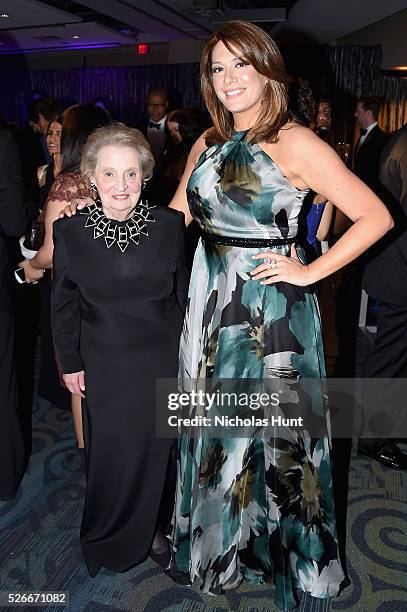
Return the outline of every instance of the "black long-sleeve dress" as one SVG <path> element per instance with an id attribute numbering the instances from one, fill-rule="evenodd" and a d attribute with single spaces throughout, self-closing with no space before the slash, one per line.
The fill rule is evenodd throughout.
<path id="1" fill-rule="evenodd" d="M 87 485 L 81 532 L 82 550 L 90 575 L 94 576 L 102 566 L 115 571 L 125 571 L 146 559 L 153 539 L 165 479 L 171 440 L 157 438 L 155 431 L 155 384 L 157 378 L 177 378 L 178 347 L 187 288 L 187 275 L 184 260 L 184 219 L 181 213 L 160 206 L 149 211 L 138 206 L 143 216 L 133 217 L 140 228 L 148 229 L 148 236 L 140 234 L 138 246 L 131 240 L 118 242 L 104 233 L 94 240 L 106 219 L 92 204 L 88 217 L 81 214 L 54 222 L 54 280 L 52 302 L 52 316 L 54 337 L 64 373 L 85 371 L 84 429 Z M 123 232 L 130 230 L 126 222 L 110 221 L 109 228 L 115 228 L 115 236 L 123 239 Z M 130 223 L 133 235 L 138 233 Z"/>

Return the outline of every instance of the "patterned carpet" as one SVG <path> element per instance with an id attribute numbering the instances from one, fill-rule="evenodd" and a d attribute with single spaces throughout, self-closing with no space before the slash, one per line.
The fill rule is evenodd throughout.
<path id="1" fill-rule="evenodd" d="M 224 596 L 214 597 L 204 595 L 197 589 L 176 585 L 149 560 L 125 574 L 114 574 L 103 570 L 94 580 L 89 578 L 80 554 L 78 538 L 84 490 L 83 466 L 75 447 L 70 414 L 57 409 L 40 399 L 35 399 L 33 420 L 33 449 L 31 461 L 16 501 L 0 504 L 0 591 L 69 591 L 70 603 L 65 607 L 20 607 L 19 610 L 60 610 L 96 612 L 125 611 L 207 612 L 218 611 L 260 612 L 276 610 L 271 592 L 263 587 L 242 586 Z M 399 612 L 407 610 L 407 474 L 386 470 L 377 464 L 354 456 L 350 480 L 349 517 L 349 555 L 352 584 L 341 596 L 330 603 L 303 596 L 298 610 L 302 612 L 323 612 L 342 609 L 364 612 Z M 0 606 L 0 610 L 12 610 Z"/>

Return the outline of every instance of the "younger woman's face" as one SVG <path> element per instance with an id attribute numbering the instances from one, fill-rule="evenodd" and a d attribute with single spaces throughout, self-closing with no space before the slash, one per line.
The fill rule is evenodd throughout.
<path id="1" fill-rule="evenodd" d="M 60 145 L 62 126 L 59 122 L 54 121 L 49 124 L 46 137 L 47 146 L 50 154 L 60 154 Z"/>
<path id="2" fill-rule="evenodd" d="M 229 51 L 223 42 L 219 41 L 215 46 L 212 53 L 212 80 L 214 89 L 216 94 L 219 99 L 229 111 L 235 115 L 242 113 L 253 116 L 259 113 L 261 108 L 261 102 L 264 96 L 267 78 L 256 71 L 254 67 L 241 58 L 238 50 Z"/>

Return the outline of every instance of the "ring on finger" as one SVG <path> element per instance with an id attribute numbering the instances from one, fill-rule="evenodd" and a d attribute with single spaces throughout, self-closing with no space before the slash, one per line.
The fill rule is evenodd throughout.
<path id="1" fill-rule="evenodd" d="M 275 269 L 277 266 L 277 261 L 273 259 L 267 258 L 266 261 L 271 269 Z"/>

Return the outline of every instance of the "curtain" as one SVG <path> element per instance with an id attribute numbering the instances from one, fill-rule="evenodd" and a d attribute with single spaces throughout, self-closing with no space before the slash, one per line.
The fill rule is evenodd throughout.
<path id="1" fill-rule="evenodd" d="M 380 71 L 382 52 L 381 45 L 375 46 L 327 46 L 326 51 L 335 83 L 334 101 L 336 141 L 349 142 L 353 147 L 358 137 L 353 118 L 357 100 L 360 96 L 377 96 L 383 100 L 378 120 L 380 127 L 387 132 L 392 132 L 400 128 L 407 120 L 407 79 L 383 76 Z"/>
<path id="2" fill-rule="evenodd" d="M 144 110 L 148 91 L 155 87 L 164 87 L 170 92 L 172 108 L 187 106 L 203 110 L 204 106 L 199 92 L 199 65 L 194 63 L 166 65 L 103 67 L 31 71 L 25 70 L 23 58 L 19 64 L 15 55 L 2 64 L 2 86 L 0 90 L 0 110 L 8 121 L 22 123 L 25 119 L 26 106 L 30 92 L 35 91 L 59 98 L 67 105 L 92 101 L 98 98 L 104 98 L 116 117 L 132 125 L 137 124 Z M 357 98 L 362 95 L 375 95 L 383 98 L 383 104 L 379 118 L 381 127 L 389 132 L 397 129 L 407 121 L 407 79 L 383 76 L 380 72 L 382 52 L 380 46 L 327 46 L 320 51 L 327 57 L 334 84 L 335 139 L 352 143 L 354 132 L 353 113 Z"/>
<path id="3" fill-rule="evenodd" d="M 85 68 L 38 71 L 2 71 L 2 78 L 4 85 L 0 90 L 0 109 L 8 121 L 19 123 L 24 122 L 28 93 L 35 91 L 55 97 L 63 101 L 66 106 L 77 103 L 90 102 L 100 98 L 104 99 L 117 118 L 132 125 L 138 123 L 145 108 L 148 91 L 153 88 L 166 88 L 169 92 L 173 108 L 183 106 L 203 109 L 199 88 L 199 65 L 190 63 L 186 64 Z"/>

